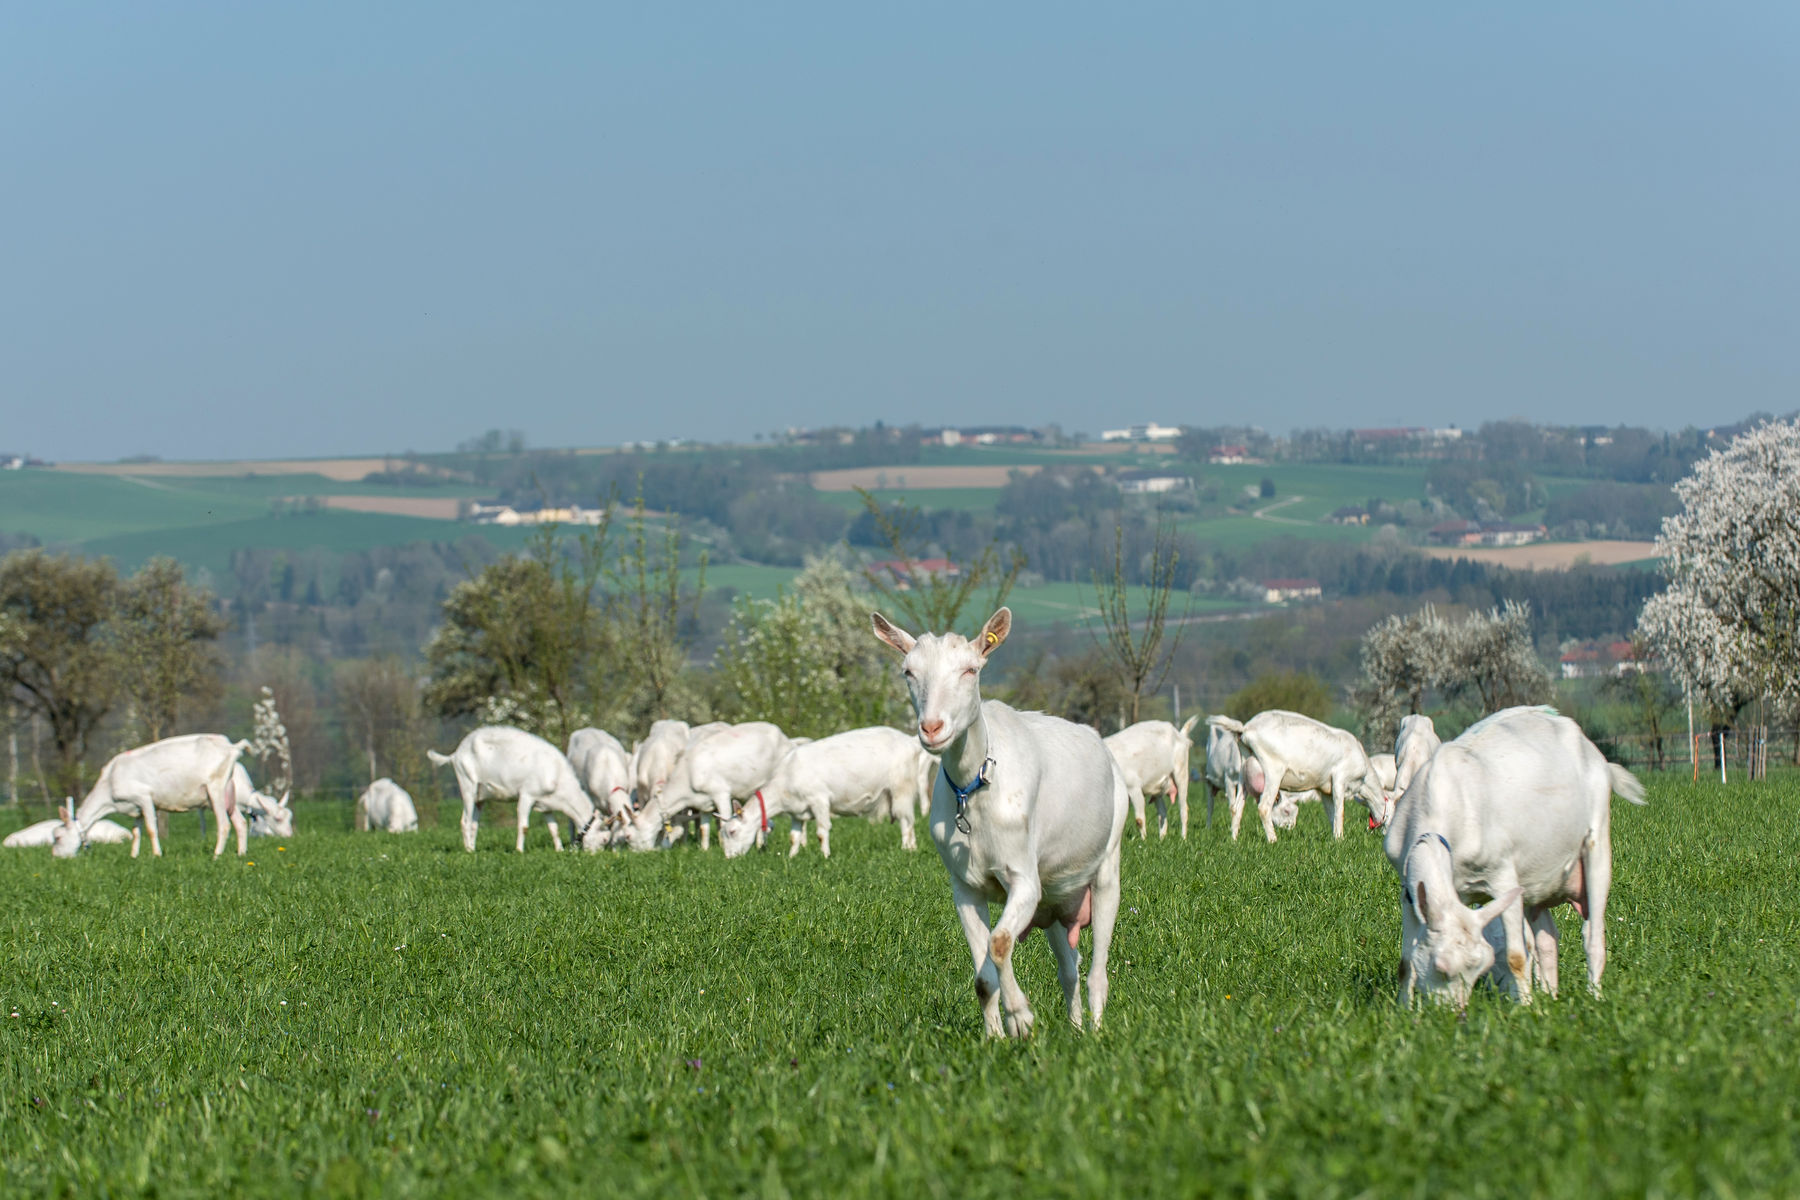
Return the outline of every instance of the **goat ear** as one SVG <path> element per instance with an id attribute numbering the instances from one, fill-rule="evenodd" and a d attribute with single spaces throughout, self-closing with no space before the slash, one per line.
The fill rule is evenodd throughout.
<path id="1" fill-rule="evenodd" d="M 904 655 L 910 652 L 916 643 L 915 638 L 889 621 L 879 613 L 871 613 L 871 624 L 875 636 Z"/>
<path id="2" fill-rule="evenodd" d="M 1474 912 L 1475 918 L 1479 925 L 1484 927 L 1500 917 L 1504 911 L 1522 898 L 1522 887 L 1514 887 Z"/>
<path id="3" fill-rule="evenodd" d="M 987 621 L 978 640 L 980 651 L 984 658 L 991 654 L 1008 636 L 1012 621 L 1012 616 L 1009 608 L 1002 606 Z"/>
<path id="4" fill-rule="evenodd" d="M 1437 923 L 1429 906 L 1425 882 L 1421 880 L 1416 884 L 1414 897 L 1415 909 L 1421 920 L 1430 928 L 1435 928 Z"/>

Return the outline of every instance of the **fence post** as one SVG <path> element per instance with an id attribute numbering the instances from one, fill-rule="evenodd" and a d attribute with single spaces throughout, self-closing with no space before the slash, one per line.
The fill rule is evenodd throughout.
<path id="1" fill-rule="evenodd" d="M 1694 733 L 1691 694 L 1686 697 L 1687 726 L 1693 782 L 1697 784 L 1697 744 Z"/>

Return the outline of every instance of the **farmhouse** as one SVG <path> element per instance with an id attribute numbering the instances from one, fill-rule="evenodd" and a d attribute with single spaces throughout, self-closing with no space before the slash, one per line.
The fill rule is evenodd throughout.
<path id="1" fill-rule="evenodd" d="M 1616 640 L 1607 642 L 1595 641 L 1569 643 L 1560 657 L 1560 672 L 1563 679 L 1590 678 L 1644 671 L 1648 665 L 1637 655 L 1636 649 L 1630 641 Z"/>
<path id="2" fill-rule="evenodd" d="M 1249 453 L 1247 445 L 1216 445 L 1209 454 L 1209 461 L 1214 464 L 1228 465 L 1245 463 L 1249 461 Z"/>
<path id="3" fill-rule="evenodd" d="M 910 565 L 903 560 L 887 560 L 870 563 L 867 568 L 872 575 L 883 576 L 897 591 L 909 590 L 913 578 L 954 579 L 961 576 L 960 568 L 948 559 L 939 557 L 911 561 Z"/>
<path id="4" fill-rule="evenodd" d="M 921 437 L 922 444 L 954 446 L 959 445 L 1033 444 L 1043 441 L 1043 432 L 1019 426 L 973 426 L 969 427 L 946 427 L 925 432 Z"/>
<path id="5" fill-rule="evenodd" d="M 1122 428 L 1102 431 L 1101 438 L 1102 442 L 1121 441 L 1164 441 L 1178 439 L 1182 433 L 1179 427 L 1164 426 L 1154 422 Z"/>
<path id="6" fill-rule="evenodd" d="M 470 505 L 465 518 L 472 523 L 510 527 L 542 524 L 599 525 L 604 517 L 604 510 L 584 508 L 572 505 L 563 507 L 547 506 L 534 509 L 521 509 L 505 504 L 475 504 Z"/>
<path id="7" fill-rule="evenodd" d="M 1426 535 L 1433 544 L 1448 546 L 1518 546 L 1541 540 L 1547 535 L 1544 525 L 1528 525 L 1503 522 L 1480 522 L 1464 520 L 1451 520 L 1433 526 Z"/>
<path id="8" fill-rule="evenodd" d="M 1278 604 L 1296 600 L 1317 599 L 1322 597 L 1322 588 L 1318 580 L 1307 578 L 1284 578 L 1262 580 L 1265 603 Z"/>
<path id="9" fill-rule="evenodd" d="M 1369 514 L 1365 509 L 1355 506 L 1344 506 L 1335 510 L 1326 518 L 1326 522 L 1343 525 L 1367 525 L 1369 520 Z"/>
<path id="10" fill-rule="evenodd" d="M 1120 471 L 1114 480 L 1121 493 L 1129 495 L 1165 493 L 1192 489 L 1192 479 L 1185 475 L 1145 470 Z"/>

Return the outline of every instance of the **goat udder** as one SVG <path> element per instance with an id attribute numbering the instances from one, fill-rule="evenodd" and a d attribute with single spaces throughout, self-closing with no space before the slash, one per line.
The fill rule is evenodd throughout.
<path id="1" fill-rule="evenodd" d="M 1564 884 L 1565 894 L 1583 920 L 1587 920 L 1588 910 L 1583 859 L 1577 856 Z"/>
<path id="2" fill-rule="evenodd" d="M 1091 908 L 1092 892 L 1091 887 L 1083 892 L 1078 910 L 1072 920 L 1067 923 L 1068 944 L 1072 949 L 1076 948 L 1080 929 L 1091 923 Z"/>

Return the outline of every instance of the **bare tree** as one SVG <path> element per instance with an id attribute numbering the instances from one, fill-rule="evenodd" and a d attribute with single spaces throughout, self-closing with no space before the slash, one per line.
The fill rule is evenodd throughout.
<path id="1" fill-rule="evenodd" d="M 621 560 L 608 573 L 607 617 L 612 644 L 613 674 L 627 700 L 628 721 L 635 725 L 668 716 L 673 689 L 686 667 L 692 632 L 683 620 L 684 611 L 697 617 L 699 600 L 704 591 L 707 554 L 703 549 L 698 556 L 698 576 L 691 591 L 692 603 L 684 604 L 681 559 L 685 538 L 677 521 L 667 521 L 658 545 L 652 546 L 640 480 L 631 518 L 629 547 Z"/>
<path id="2" fill-rule="evenodd" d="M 1173 524 L 1165 517 L 1158 522 L 1145 570 L 1146 582 L 1136 590 L 1145 599 L 1141 620 L 1133 621 L 1133 589 L 1128 583 L 1124 560 L 1124 527 L 1117 525 L 1111 575 L 1093 574 L 1104 634 L 1100 641 L 1118 673 L 1127 695 L 1130 723 L 1138 722 L 1143 693 L 1157 691 L 1167 674 L 1181 637 L 1181 625 L 1165 648 L 1167 610 L 1172 596 L 1179 554 Z"/>
<path id="3" fill-rule="evenodd" d="M 884 508 L 870 492 L 858 487 L 857 492 L 894 557 L 883 569 L 867 568 L 864 573 L 887 607 L 902 614 L 913 628 L 940 632 L 953 630 L 970 601 L 978 593 L 991 588 L 991 602 L 982 609 L 981 618 L 1003 605 L 1026 561 L 1015 547 L 1003 553 L 998 543 L 991 543 L 973 561 L 953 570 L 928 570 L 922 565 L 926 556 L 915 531 L 923 524 L 918 508 L 902 505 L 897 513 Z"/>
<path id="4" fill-rule="evenodd" d="M 367 762 L 369 783 L 385 774 L 396 778 L 410 774 L 409 765 L 418 758 L 420 701 L 417 682 L 397 657 L 389 656 L 351 661 L 340 668 L 336 690 L 343 706 L 346 728 L 359 742 Z"/>

